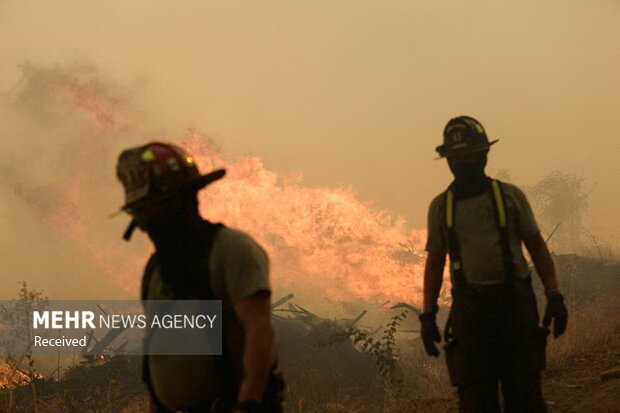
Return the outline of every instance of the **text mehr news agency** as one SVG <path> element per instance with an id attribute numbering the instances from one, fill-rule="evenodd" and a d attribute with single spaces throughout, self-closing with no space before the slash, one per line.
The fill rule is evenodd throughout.
<path id="1" fill-rule="evenodd" d="M 88 328 L 93 329 L 101 328 L 114 329 L 141 328 L 162 329 L 213 329 L 217 314 L 174 314 L 154 315 L 149 318 L 144 314 L 110 314 L 95 316 L 94 312 L 90 311 L 33 311 L 33 328 L 56 329 L 84 329 Z M 76 346 L 85 347 L 87 337 L 68 339 L 64 337 L 49 339 L 45 339 L 35 334 L 34 339 L 34 347 L 61 347 Z"/>

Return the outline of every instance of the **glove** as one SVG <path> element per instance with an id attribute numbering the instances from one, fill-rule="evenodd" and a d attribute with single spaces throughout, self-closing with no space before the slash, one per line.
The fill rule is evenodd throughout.
<path id="1" fill-rule="evenodd" d="M 557 338 L 564 333 L 567 325 L 568 313 L 564 303 L 564 298 L 562 294 L 558 292 L 547 295 L 547 304 L 543 320 L 543 324 L 544 328 L 548 329 L 553 319 L 553 328 L 554 338 Z"/>
<path id="2" fill-rule="evenodd" d="M 421 325 L 421 335 L 424 346 L 427 353 L 430 356 L 438 357 L 440 353 L 435 343 L 441 343 L 441 338 L 436 322 L 436 311 L 423 313 L 419 316 L 419 318 Z"/>

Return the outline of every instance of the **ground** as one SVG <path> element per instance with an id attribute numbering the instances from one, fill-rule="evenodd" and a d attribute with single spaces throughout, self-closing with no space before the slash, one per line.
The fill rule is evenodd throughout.
<path id="1" fill-rule="evenodd" d="M 620 412 L 620 378 L 611 379 L 602 381 L 600 377 L 600 373 L 611 368 L 620 366 L 620 330 L 616 330 L 607 343 L 600 347 L 583 353 L 572 355 L 562 367 L 550 368 L 544 374 L 544 389 L 545 397 L 548 403 L 550 412 Z"/>
<path id="2" fill-rule="evenodd" d="M 569 323 L 565 334 L 557 340 L 550 339 L 547 351 L 547 368 L 543 375 L 543 390 L 550 412 L 620 412 L 620 378 L 601 380 L 600 373 L 620 366 L 620 301 L 617 296 L 620 285 L 620 264 L 607 264 L 572 256 L 555 258 L 560 271 L 569 309 Z M 404 386 L 392 385 L 370 386 L 366 383 L 355 383 L 343 379 L 344 371 L 350 377 L 366 376 L 373 373 L 352 369 L 336 346 L 319 347 L 327 354 L 322 359 L 311 353 L 306 362 L 290 363 L 284 367 L 288 384 L 285 403 L 286 411 L 292 413 L 426 413 L 457 413 L 458 405 L 454 389 L 450 386 L 443 357 L 436 359 L 426 356 L 418 339 L 401 339 L 398 375 Z M 72 413 L 76 411 L 87 413 L 135 413 L 147 411 L 148 399 L 140 380 L 142 358 L 138 357 L 116 357 L 108 360 L 76 367 L 66 371 L 59 382 L 50 377 L 38 380 L 32 385 L 0 389 L 0 412 L 32 412 L 36 404 L 38 413 Z M 304 337 L 305 348 L 296 348 L 297 353 L 310 354 L 308 347 L 323 342 Z M 316 369 L 317 365 L 329 365 L 334 367 L 330 381 L 326 371 Z M 417 328 L 415 317 L 410 315 L 414 325 L 402 329 Z M 540 310 L 544 309 L 544 298 L 541 294 Z"/>

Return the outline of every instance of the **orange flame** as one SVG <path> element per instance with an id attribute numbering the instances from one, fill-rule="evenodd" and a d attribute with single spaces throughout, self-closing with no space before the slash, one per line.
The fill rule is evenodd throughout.
<path id="1" fill-rule="evenodd" d="M 370 206 L 357 199 L 350 188 L 304 187 L 300 176 L 283 180 L 265 167 L 258 157 L 244 157 L 235 162 L 227 162 L 218 151 L 209 146 L 197 132 L 190 130 L 189 137 L 180 142 L 194 157 L 204 171 L 216 165 L 224 165 L 229 169 L 226 178 L 201 193 L 203 215 L 209 219 L 223 222 L 252 234 L 267 250 L 271 259 L 275 286 L 293 290 L 308 290 L 336 300 L 350 300 L 360 297 L 368 299 L 402 301 L 420 303 L 423 274 L 423 242 L 426 232 L 418 230 L 407 230 L 405 221 L 382 210 Z"/>
<path id="2" fill-rule="evenodd" d="M 31 377 L 25 373 L 13 367 L 6 363 L 0 363 L 0 389 L 10 389 L 25 385 L 26 385 L 32 381 Z M 37 373 L 34 377 L 36 379 L 40 379 L 44 377 Z"/>
<path id="3" fill-rule="evenodd" d="M 270 257 L 273 284 L 277 288 L 312 294 L 345 301 L 361 298 L 376 301 L 405 301 L 415 304 L 421 304 L 423 276 L 423 254 L 424 230 L 410 230 L 403 219 L 359 200 L 351 188 L 316 186 L 304 186 L 301 175 L 281 177 L 265 167 L 258 157 L 248 156 L 232 161 L 228 159 L 195 130 L 189 130 L 188 136 L 178 142 L 193 156 L 204 173 L 215 166 L 228 168 L 227 177 L 201 193 L 201 212 L 208 219 L 221 222 L 249 233 L 266 249 Z M 45 213 L 45 218 L 57 232 L 73 240 L 81 252 L 107 274 L 113 282 L 128 291 L 136 291 L 145 257 L 128 254 L 126 246 L 116 239 L 103 239 L 93 224 L 101 215 L 88 207 L 82 194 L 86 188 L 91 194 L 93 189 L 87 186 L 88 177 L 79 168 L 61 189 L 62 199 L 52 211 Z M 100 91 L 82 85 L 65 82 L 50 89 L 71 96 L 70 105 L 86 112 L 105 136 L 114 134 L 110 130 L 126 123 L 115 118 L 119 115 L 112 99 L 99 95 Z M 118 185 L 119 199 L 122 188 Z M 112 172 L 114 165 L 108 165 Z"/>

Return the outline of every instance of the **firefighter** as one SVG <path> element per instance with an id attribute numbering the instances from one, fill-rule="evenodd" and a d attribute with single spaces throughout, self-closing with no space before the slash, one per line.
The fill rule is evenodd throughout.
<path id="1" fill-rule="evenodd" d="M 424 279 L 424 311 L 420 316 L 422 340 L 427 353 L 438 358 L 441 338 L 436 322 L 437 302 L 447 255 L 449 255 L 452 290 L 452 303 L 444 333 L 446 361 L 451 382 L 458 389 L 460 412 L 499 412 L 498 387 L 501 383 L 505 412 L 546 412 L 546 407 L 541 391 L 540 372 L 544 368 L 546 339 L 552 322 L 555 339 L 565 332 L 568 317 L 563 297 L 559 290 L 552 259 L 535 220 L 532 210 L 523 192 L 516 186 L 489 178 L 485 173 L 488 150 L 497 140 L 490 142 L 481 123 L 467 115 L 450 119 L 444 130 L 443 145 L 436 148 L 441 158 L 446 158 L 454 179 L 447 189 L 431 202 L 428 218 L 427 256 Z M 547 304 L 541 328 L 528 265 L 522 253 L 522 242 L 528 251 L 545 290 Z"/>
<path id="2" fill-rule="evenodd" d="M 145 270 L 142 285 L 142 300 L 191 299 L 222 299 L 223 337 L 223 354 L 219 356 L 144 356 L 144 379 L 151 397 L 151 412 L 281 412 L 282 377 L 276 366 L 270 303 L 271 289 L 268 276 L 268 258 L 264 250 L 246 233 L 201 219 L 199 212 L 197 194 L 199 190 L 224 176 L 225 170 L 218 170 L 202 175 L 191 157 L 177 146 L 165 143 L 154 142 L 126 150 L 119 157 L 117 175 L 125 190 L 125 205 L 121 208 L 132 216 L 132 221 L 124 236 L 127 241 L 136 227 L 147 233 L 155 248 Z"/>

